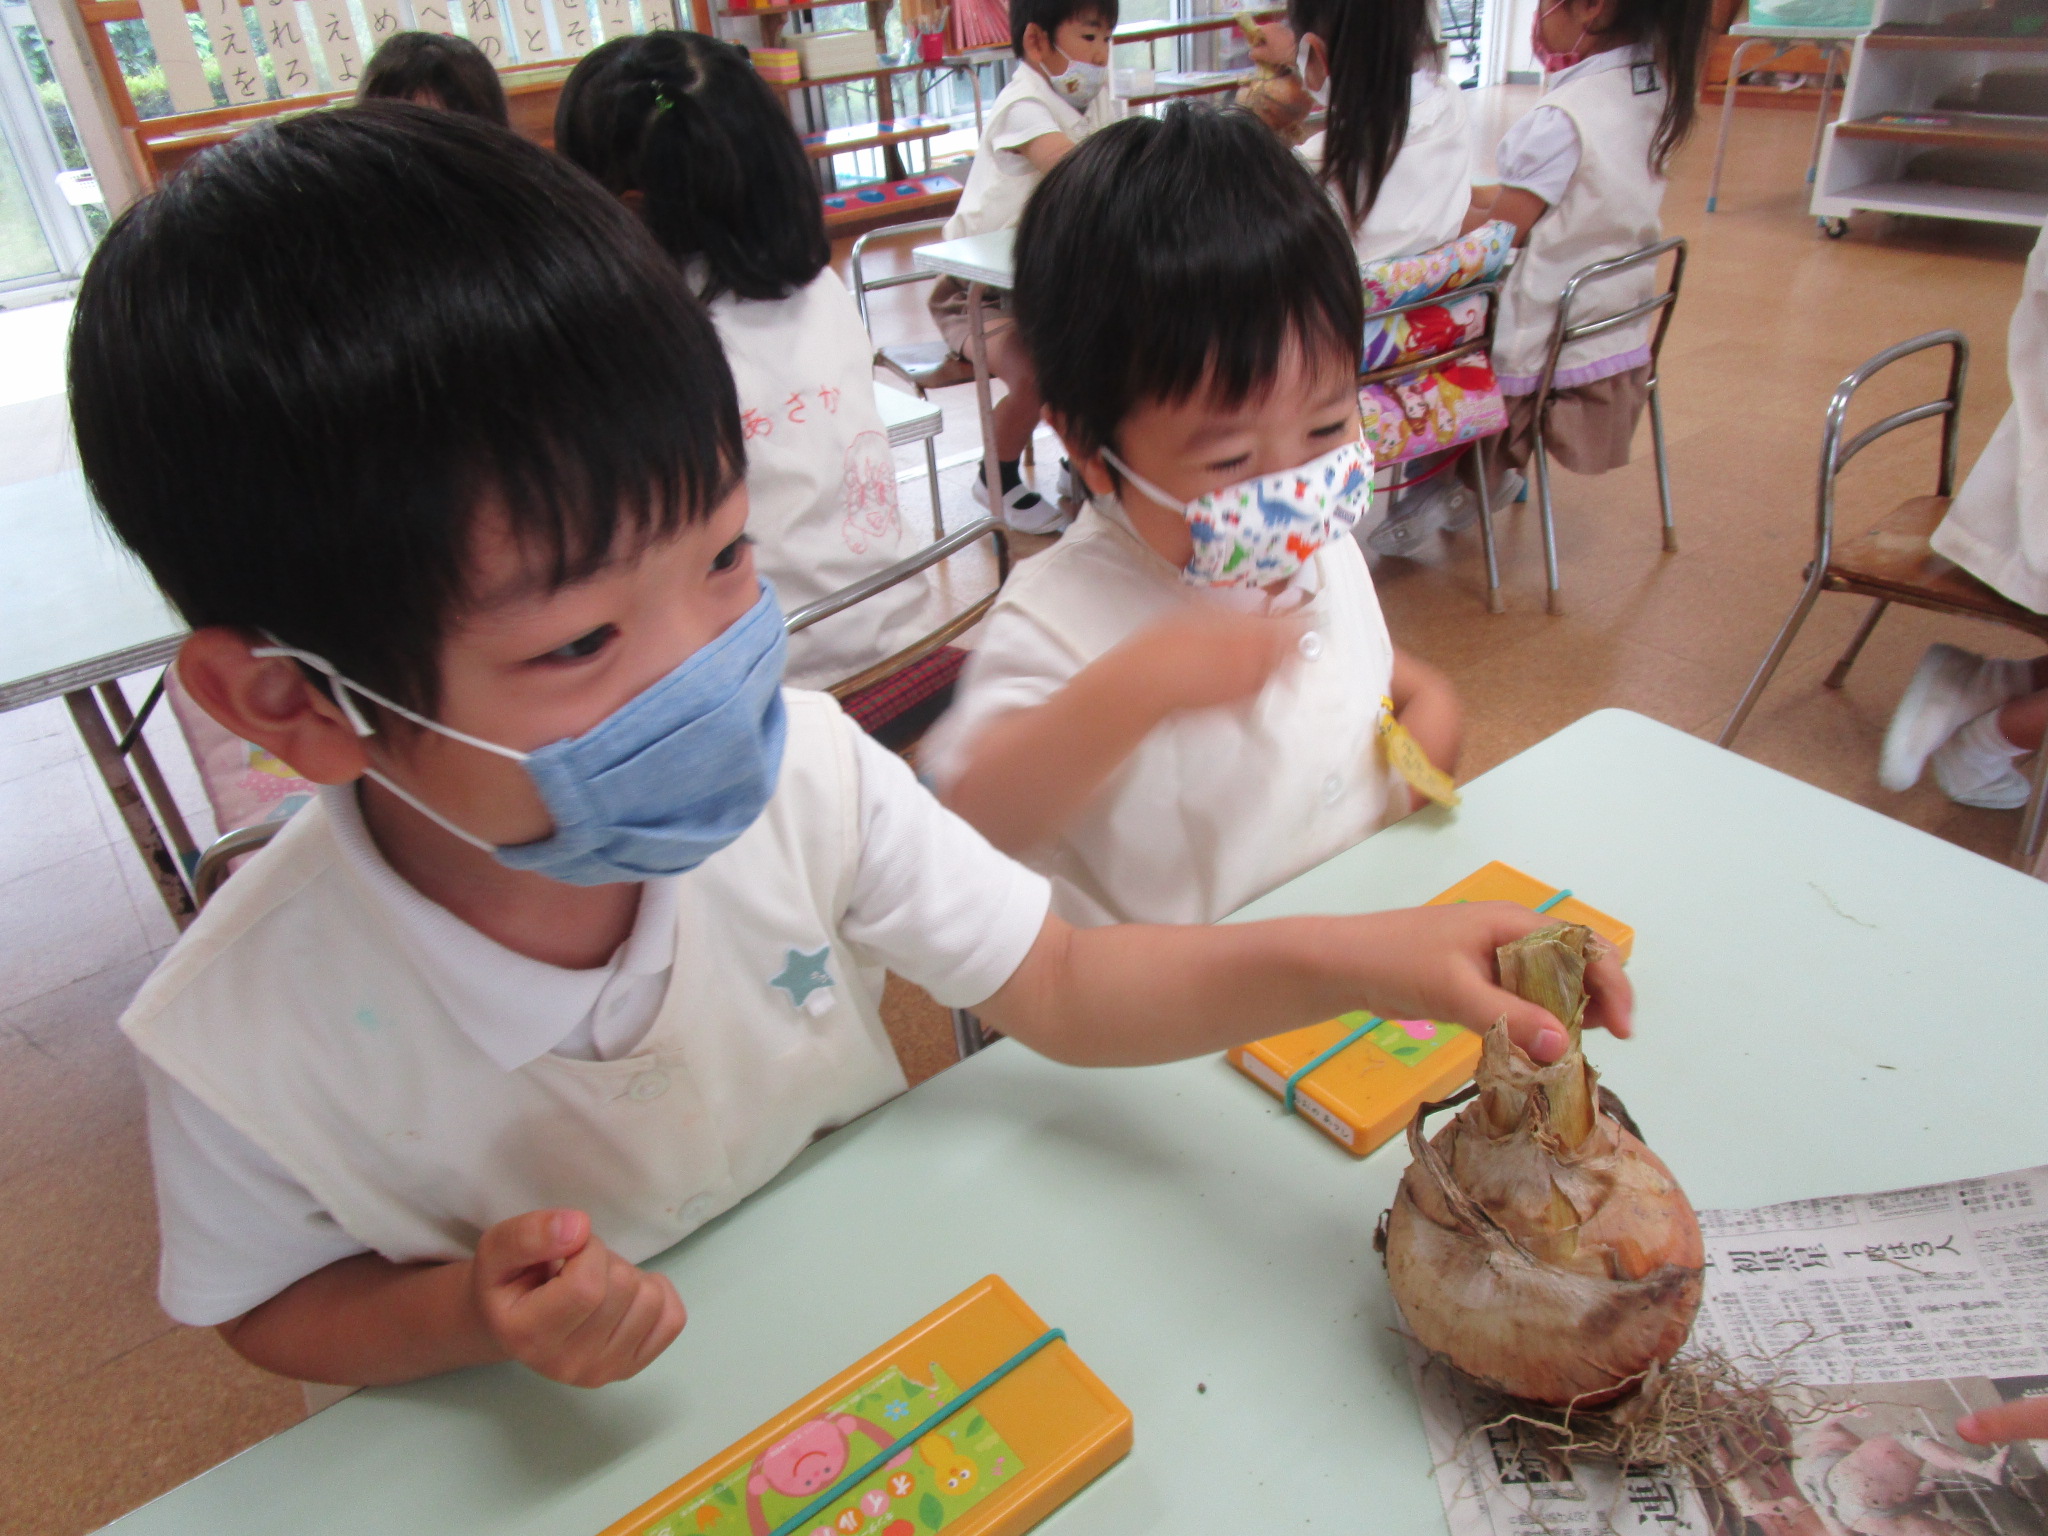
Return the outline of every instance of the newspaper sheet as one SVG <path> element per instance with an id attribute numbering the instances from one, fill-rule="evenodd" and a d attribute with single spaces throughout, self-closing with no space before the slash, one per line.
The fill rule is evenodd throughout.
<path id="1" fill-rule="evenodd" d="M 1783 1461 L 1733 1478 L 1704 1499 L 1680 1475 L 1575 1467 L 1519 1452 L 1506 1434 L 1487 1432 L 1471 1390 L 1415 1351 L 1412 1364 L 1451 1536 L 1978 1536 L 2048 1536 L 2048 1443 L 2021 1443 L 1995 1455 L 1954 1435 L 1954 1421 L 1969 1410 L 2048 1392 L 2048 1167 L 1921 1188 L 1700 1213 L 1706 1251 L 1705 1297 L 1693 1340 L 1785 1385 L 1775 1390 Z"/>

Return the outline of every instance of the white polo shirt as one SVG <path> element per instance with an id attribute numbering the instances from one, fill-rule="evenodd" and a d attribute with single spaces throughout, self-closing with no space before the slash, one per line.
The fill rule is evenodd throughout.
<path id="1" fill-rule="evenodd" d="M 753 828 L 694 872 L 646 884 L 634 931 L 608 965 L 578 972 L 545 965 L 495 944 L 410 888 L 377 853 L 348 790 L 328 791 L 226 886 L 145 987 L 121 1022 L 141 1051 L 162 1232 L 161 1304 L 179 1322 L 206 1326 L 240 1315 L 316 1269 L 365 1250 L 400 1261 L 463 1257 L 489 1223 L 547 1205 L 588 1208 L 602 1238 L 636 1262 L 659 1251 L 763 1184 L 818 1133 L 863 1113 L 905 1086 L 877 1012 L 884 968 L 898 971 L 949 1005 L 985 1001 L 1021 963 L 1045 920 L 1047 883 L 994 851 L 820 695 L 789 693 L 790 736 L 776 795 Z"/>
<path id="2" fill-rule="evenodd" d="M 1393 671 L 1391 641 L 1359 546 L 1346 536 L 1320 549 L 1276 603 L 1306 620 L 1298 654 L 1252 701 L 1172 716 L 1153 731 L 1104 785 L 1076 822 L 1025 861 L 1053 878 L 1053 909 L 1070 922 L 1212 922 L 1407 813 L 1406 788 L 1383 763 L 1376 730 Z M 943 789 L 956 781 L 978 736 L 1001 714 L 1043 703 L 1101 656 L 1185 605 L 1259 595 L 1200 592 L 1138 538 L 1113 500 L 1086 507 L 1056 547 L 1019 565 L 985 622 L 951 709 L 921 747 L 920 763 Z"/>
<path id="3" fill-rule="evenodd" d="M 1105 85 L 1082 113 L 1054 89 L 1035 66 L 1019 58 L 1012 77 L 991 105 L 960 202 L 942 231 L 948 240 L 1010 228 L 1020 221 L 1025 205 L 1043 176 L 1022 152 L 1025 145 L 1047 134 L 1061 133 L 1075 143 L 1123 115 L 1123 104 Z"/>
<path id="4" fill-rule="evenodd" d="M 1463 92 L 1431 64 L 1411 75 L 1409 129 L 1366 217 L 1351 235 L 1360 264 L 1416 254 L 1457 239 L 1471 202 L 1472 149 Z M 1319 131 L 1295 151 L 1312 172 L 1320 173 L 1328 135 Z M 1334 186 L 1329 190 L 1342 215 L 1345 207 Z"/>

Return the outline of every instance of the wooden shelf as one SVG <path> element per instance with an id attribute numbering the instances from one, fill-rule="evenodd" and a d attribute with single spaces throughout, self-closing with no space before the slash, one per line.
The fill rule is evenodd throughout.
<path id="1" fill-rule="evenodd" d="M 2048 53 L 2048 34 L 2026 37 L 1935 33 L 1931 31 L 1881 29 L 1866 34 L 1865 49 L 1884 51 L 2001 52 L 2016 53 Z"/>
<path id="2" fill-rule="evenodd" d="M 872 80 L 922 72 L 967 67 L 964 63 L 943 61 L 936 63 L 919 63 L 904 65 L 879 65 L 875 68 L 844 74 L 787 81 L 766 81 L 777 90 L 788 91 L 866 80 Z"/>
<path id="3" fill-rule="evenodd" d="M 1883 141 L 1920 146 L 1999 151 L 2048 152 L 2048 119 L 1979 113 L 1929 112 L 1910 115 L 1946 118 L 1945 125 L 1885 123 L 1876 117 L 1838 123 L 1834 131 L 1838 138 Z"/>
<path id="4" fill-rule="evenodd" d="M 1115 29 L 1112 35 L 1112 43 L 1117 46 L 1155 42 L 1164 39 L 1233 27 L 1238 24 L 1238 12 L 1222 15 L 1177 21 L 1143 22 Z M 1255 9 L 1248 13 L 1255 19 L 1263 21 L 1283 17 L 1286 13 L 1284 8 Z"/>
<path id="5" fill-rule="evenodd" d="M 747 9 L 726 9 L 716 13 L 723 19 L 745 19 L 810 12 L 814 10 L 846 5 L 864 5 L 867 0 L 816 0 L 813 4 L 776 4 Z"/>
<path id="6" fill-rule="evenodd" d="M 844 230 L 852 226 L 904 221 L 909 215 L 947 210 L 956 204 L 965 184 L 968 162 L 960 162 L 891 181 L 867 183 L 824 194 L 824 219 L 828 230 Z"/>
<path id="7" fill-rule="evenodd" d="M 953 130 L 955 125 L 943 119 L 926 116 L 914 116 L 887 121 L 836 128 L 803 136 L 805 151 L 810 158 L 818 159 L 870 149 L 932 139 Z"/>

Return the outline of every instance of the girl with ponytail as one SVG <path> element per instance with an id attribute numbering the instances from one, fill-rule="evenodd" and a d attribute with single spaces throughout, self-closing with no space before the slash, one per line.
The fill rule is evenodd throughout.
<path id="1" fill-rule="evenodd" d="M 1496 219 L 1515 224 L 1523 253 L 1511 270 L 1501 300 L 1493 357 L 1511 417 L 1505 459 L 1520 466 L 1532 452 L 1538 386 L 1563 284 L 1587 265 L 1627 254 L 1659 240 L 1666 165 L 1693 125 L 1706 39 L 1710 0 L 1540 0 L 1530 41 L 1546 76 L 1543 100 L 1504 135 L 1497 156 L 1501 185 L 1485 202 L 1475 198 L 1468 226 Z M 1595 474 L 1625 465 L 1647 395 L 1652 317 L 1570 345 L 1560 359 L 1545 425 L 1546 448 L 1577 473 Z M 1646 267 L 1590 287 L 1573 311 L 1574 323 L 1620 313 L 1654 294 L 1658 274 Z"/>
<path id="2" fill-rule="evenodd" d="M 660 31 L 608 41 L 581 59 L 563 87 L 555 122 L 556 149 L 630 206 L 687 274 L 718 330 L 737 389 L 744 425 L 750 534 L 759 570 L 772 582 L 787 613 L 913 554 L 919 545 L 899 514 L 894 458 L 873 392 L 872 346 L 851 296 L 832 269 L 820 194 L 796 130 L 741 46 L 692 32 Z M 787 681 L 794 687 L 825 687 L 894 654 L 942 623 L 944 604 L 930 574 L 913 579 L 790 637 Z"/>
<path id="3" fill-rule="evenodd" d="M 1299 151 L 1339 206 L 1361 262 L 1413 254 L 1456 239 L 1471 198 L 1471 152 L 1462 92 L 1445 76 L 1442 46 L 1435 35 L 1431 0 L 1289 0 L 1289 24 L 1296 38 L 1297 74 L 1325 113 L 1324 131 L 1304 143 Z"/>

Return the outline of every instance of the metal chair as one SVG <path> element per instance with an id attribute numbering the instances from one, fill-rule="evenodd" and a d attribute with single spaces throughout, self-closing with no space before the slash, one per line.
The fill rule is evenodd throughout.
<path id="1" fill-rule="evenodd" d="M 1483 298 L 1488 306 L 1484 329 L 1477 337 L 1455 343 L 1441 351 L 1360 373 L 1357 382 L 1362 392 L 1366 386 L 1425 375 L 1477 354 L 1489 364 L 1499 306 L 1498 297 L 1503 279 L 1491 279 L 1378 309 L 1368 310 L 1367 323 L 1385 321 L 1410 312 L 1442 307 L 1470 298 Z M 1485 452 L 1487 443 L 1501 434 L 1497 430 L 1485 437 L 1425 455 L 1440 460 L 1431 469 L 1390 482 L 1380 489 L 1389 496 L 1454 468 L 1468 450 L 1475 459 L 1480 524 L 1487 583 L 1487 607 L 1491 613 L 1503 612 L 1489 469 Z M 1411 459 L 1393 459 L 1377 466 L 1388 470 Z"/>
<path id="2" fill-rule="evenodd" d="M 1560 294 L 1557 316 L 1536 395 L 1538 404 L 1534 425 L 1533 456 L 1546 571 L 1548 613 L 1562 613 L 1553 505 L 1544 424 L 1553 394 L 1553 383 L 1561 353 L 1567 345 L 1607 333 L 1656 312 L 1659 318 L 1651 339 L 1648 390 L 1662 523 L 1663 547 L 1667 553 L 1677 551 L 1657 368 L 1662 345 L 1679 295 L 1688 244 L 1683 237 L 1671 237 L 1629 254 L 1587 266 L 1568 280 Z M 1668 287 L 1621 312 L 1602 319 L 1572 324 L 1572 310 L 1584 286 L 1659 262 L 1668 252 L 1675 255 Z"/>
<path id="3" fill-rule="evenodd" d="M 1968 366 L 1968 342 L 1960 332 L 1942 329 L 1902 342 L 1868 359 L 1838 384 L 1826 413 L 1817 496 L 1815 549 L 1801 594 L 1718 738 L 1721 747 L 1731 746 L 1822 592 L 1845 592 L 1873 598 L 1871 608 L 1824 683 L 1838 690 L 1887 608 L 1895 602 L 1940 613 L 1999 622 L 2048 642 L 2048 618 L 2011 602 L 1933 551 L 1928 541 L 1946 511 L 1955 483 L 1957 425 Z M 1943 421 L 1935 495 L 1909 498 L 1864 534 L 1836 542 L 1836 482 L 1844 466 L 1867 446 L 1901 427 L 1938 417 Z M 1948 384 L 1942 396 L 1891 414 L 1844 442 L 1846 417 L 1856 392 L 1878 373 L 1904 358 L 1941 346 L 1950 349 Z M 2023 866 L 2040 849 L 2044 793 L 2048 788 L 2048 750 L 2037 755 L 2034 786 L 2013 858 Z"/>

